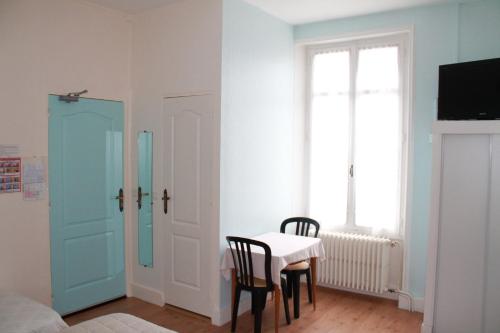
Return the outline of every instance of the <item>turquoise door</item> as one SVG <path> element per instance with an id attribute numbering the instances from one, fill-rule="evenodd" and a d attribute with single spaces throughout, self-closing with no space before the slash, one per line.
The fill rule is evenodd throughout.
<path id="1" fill-rule="evenodd" d="M 125 295 L 123 200 L 119 199 L 123 183 L 123 106 L 121 102 L 81 98 L 78 102 L 67 103 L 58 100 L 58 96 L 49 95 L 49 165 L 52 292 L 54 309 L 61 314 L 66 314 Z"/>

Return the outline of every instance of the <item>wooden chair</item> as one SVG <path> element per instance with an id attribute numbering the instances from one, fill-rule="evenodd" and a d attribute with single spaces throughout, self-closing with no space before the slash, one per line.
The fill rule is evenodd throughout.
<path id="1" fill-rule="evenodd" d="M 289 297 L 293 298 L 294 302 L 294 317 L 299 319 L 300 313 L 300 279 L 301 275 L 306 275 L 308 295 L 309 304 L 313 302 L 312 297 L 312 288 L 311 269 L 308 261 L 302 261 L 288 265 L 282 272 L 287 278 L 287 293 Z M 294 225 L 294 231 L 295 235 L 303 236 L 307 237 L 312 236 L 316 238 L 319 232 L 320 225 L 316 220 L 305 217 L 292 217 L 283 221 L 280 228 L 280 233 L 286 233 L 286 229 L 289 224 Z M 311 226 L 315 228 L 311 230 Z M 310 235 L 310 231 L 314 233 Z"/>
<path id="2" fill-rule="evenodd" d="M 268 292 L 276 292 L 275 299 L 275 331 L 278 332 L 279 322 L 279 287 L 273 284 L 271 273 L 271 250 L 269 246 L 262 242 L 246 238 L 228 236 L 226 239 L 228 241 L 231 251 L 235 269 L 233 272 L 233 283 L 236 283 L 233 298 L 232 311 L 231 332 L 235 332 L 240 296 L 242 290 L 247 291 L 251 293 L 252 311 L 254 315 L 254 333 L 261 333 L 262 316 L 262 312 L 265 307 Z M 265 279 L 259 279 L 254 276 L 254 269 L 252 257 L 252 247 L 259 247 L 264 250 L 265 258 L 264 266 Z M 287 324 L 290 324 L 290 319 L 288 303 L 286 279 L 281 278 L 281 288 L 283 295 L 283 299 Z"/>

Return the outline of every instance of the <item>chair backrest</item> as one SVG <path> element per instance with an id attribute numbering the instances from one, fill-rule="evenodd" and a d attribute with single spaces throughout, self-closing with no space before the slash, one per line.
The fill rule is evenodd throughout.
<path id="1" fill-rule="evenodd" d="M 227 236 L 226 239 L 228 241 L 237 275 L 238 283 L 245 288 L 256 288 L 255 283 L 254 269 L 252 257 L 252 250 L 251 246 L 259 247 L 263 248 L 265 258 L 264 263 L 264 267 L 266 284 L 266 288 L 271 289 L 273 288 L 273 284 L 271 274 L 271 248 L 265 243 L 255 240 L 241 237 Z"/>
<path id="2" fill-rule="evenodd" d="M 315 229 L 314 234 L 315 239 L 318 236 L 320 225 L 316 220 L 310 218 L 304 217 L 291 217 L 283 221 L 280 228 L 281 233 L 286 233 L 286 228 L 288 224 L 296 224 L 295 231 L 295 235 L 304 236 L 308 237 L 311 225 L 313 225 Z"/>

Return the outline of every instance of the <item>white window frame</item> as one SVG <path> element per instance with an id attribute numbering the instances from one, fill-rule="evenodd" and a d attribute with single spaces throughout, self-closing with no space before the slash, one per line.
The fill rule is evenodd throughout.
<path id="1" fill-rule="evenodd" d="M 305 123 L 305 202 L 306 215 L 310 215 L 309 207 L 311 146 L 311 125 L 312 93 L 311 89 L 313 81 L 312 69 L 314 56 L 319 53 L 335 51 L 350 50 L 350 119 L 351 128 L 350 133 L 349 164 L 354 164 L 352 143 L 354 132 L 354 114 L 356 95 L 355 89 L 358 60 L 358 53 L 360 49 L 392 45 L 398 46 L 399 72 L 401 85 L 400 102 L 401 117 L 400 122 L 401 133 L 400 156 L 399 195 L 400 199 L 399 222 L 395 233 L 379 233 L 375 234 L 396 239 L 403 239 L 405 234 L 405 223 L 407 216 L 407 206 L 409 183 L 410 129 L 411 85 L 411 37 L 408 32 L 389 32 L 383 36 L 369 37 L 358 37 L 348 40 L 344 39 L 341 41 L 310 45 L 306 47 L 306 75 L 305 96 L 306 100 Z M 345 225 L 334 227 L 333 230 L 364 234 L 374 234 L 370 228 L 356 226 L 354 220 L 354 183 L 349 176 L 347 220 Z"/>

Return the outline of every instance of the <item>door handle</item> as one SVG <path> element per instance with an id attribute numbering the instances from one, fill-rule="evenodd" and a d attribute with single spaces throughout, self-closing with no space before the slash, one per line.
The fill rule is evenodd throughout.
<path id="1" fill-rule="evenodd" d="M 142 200 L 143 192 L 142 194 L 142 189 L 139 185 L 138 190 L 138 197 L 137 202 L 139 211 L 142 207 Z"/>
<path id="2" fill-rule="evenodd" d="M 119 208 L 120 212 L 123 212 L 124 206 L 124 197 L 123 190 L 121 187 L 118 194 L 119 195 L 114 198 L 117 200 L 119 200 Z"/>
<path id="3" fill-rule="evenodd" d="M 168 212 L 168 202 L 170 199 L 170 198 L 166 189 L 164 189 L 163 194 L 162 200 L 163 200 L 164 209 L 164 213 L 167 214 Z"/>

